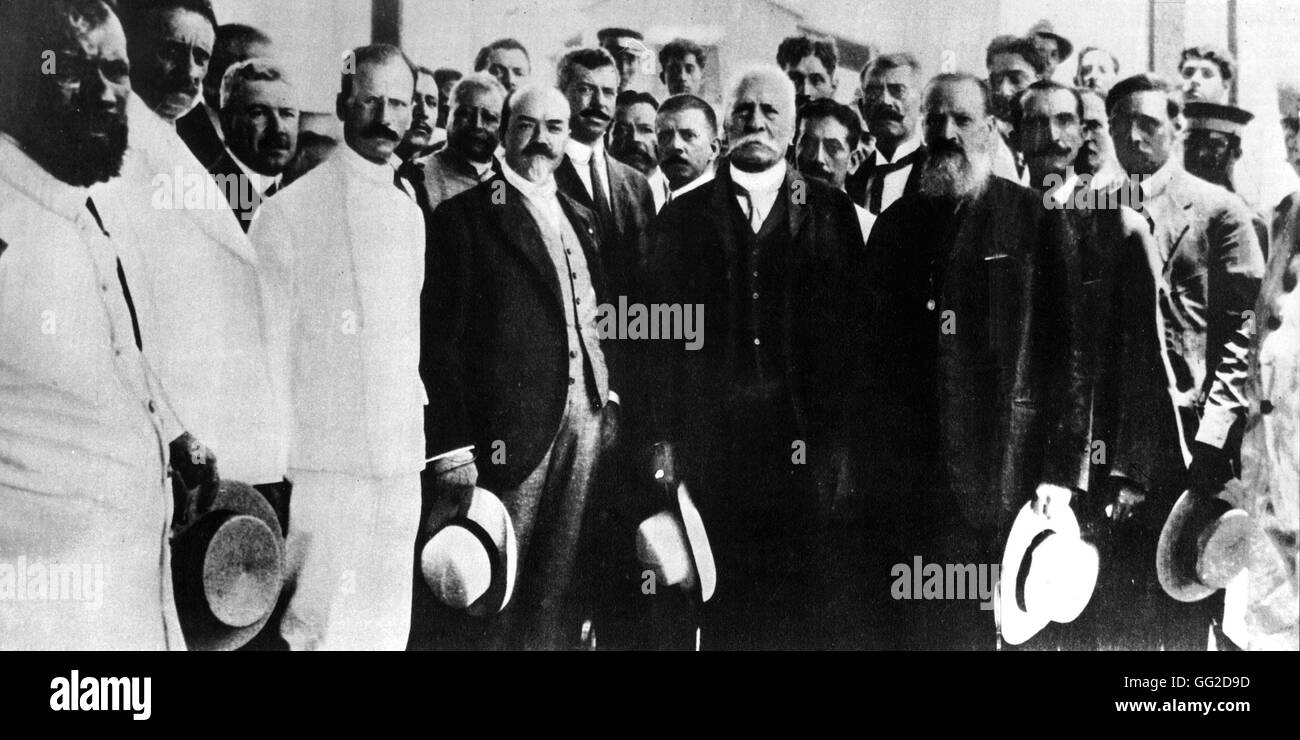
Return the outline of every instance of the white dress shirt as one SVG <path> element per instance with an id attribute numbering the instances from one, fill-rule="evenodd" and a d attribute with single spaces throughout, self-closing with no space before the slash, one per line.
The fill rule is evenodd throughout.
<path id="1" fill-rule="evenodd" d="M 884 177 L 881 201 L 881 213 L 885 210 L 904 194 L 905 187 L 915 164 L 909 164 L 896 170 L 888 172 Z M 877 166 L 888 165 L 913 153 L 920 147 L 921 141 L 919 137 L 914 137 L 899 144 L 892 158 L 887 158 L 878 147 L 873 153 Z"/>
<path id="2" fill-rule="evenodd" d="M 665 204 L 713 180 L 715 175 L 712 165 L 698 177 L 675 190 L 671 190 L 666 177 L 658 167 L 649 179 L 653 196 L 655 200 L 656 212 L 660 211 Z"/>
<path id="3" fill-rule="evenodd" d="M 161 412 L 162 397 L 137 345 L 135 324 L 147 326 L 152 312 L 137 253 L 105 235 L 86 204 L 89 191 L 60 182 L 29 158 L 11 138 L 0 134 L 0 510 L 0 565 L 17 579 L 0 578 L 0 649 L 85 650 L 158 650 L 183 646 L 172 598 L 168 538 L 172 507 L 170 486 L 166 484 L 167 442 L 180 431 L 169 427 Z M 56 564 L 76 568 L 79 585 L 70 593 L 53 578 L 38 590 L 29 578 L 40 572 L 45 579 Z"/>
<path id="4" fill-rule="evenodd" d="M 786 162 L 780 159 L 777 164 L 765 171 L 754 173 L 744 172 L 734 167 L 730 167 L 730 174 L 733 182 L 749 194 L 737 193 L 736 197 L 743 212 L 750 215 L 751 229 L 757 233 L 773 207 L 786 174 Z M 753 209 L 751 213 L 751 202 Z"/>
<path id="5" fill-rule="evenodd" d="M 596 162 L 597 176 L 601 178 L 607 204 L 612 210 L 611 193 L 608 177 L 608 165 L 603 140 L 598 139 L 593 147 L 570 138 L 564 150 L 571 160 L 579 177 L 587 191 L 588 195 L 594 199 L 593 185 L 591 181 L 590 162 L 594 156 Z"/>

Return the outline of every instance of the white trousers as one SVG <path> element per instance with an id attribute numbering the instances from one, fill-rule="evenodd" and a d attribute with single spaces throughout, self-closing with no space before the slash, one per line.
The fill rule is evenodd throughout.
<path id="1" fill-rule="evenodd" d="M 404 650 L 407 644 L 410 624 L 412 577 L 412 556 L 421 506 L 421 485 L 419 473 L 383 478 L 360 477 L 342 473 L 290 470 L 293 487 L 289 533 L 286 544 L 292 593 L 280 630 L 292 650 Z"/>

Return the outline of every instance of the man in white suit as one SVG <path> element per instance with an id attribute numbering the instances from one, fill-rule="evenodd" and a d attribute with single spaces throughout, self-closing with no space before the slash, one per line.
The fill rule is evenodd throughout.
<path id="1" fill-rule="evenodd" d="M 423 421 L 424 390 L 418 373 L 420 297 L 424 273 L 425 225 L 410 184 L 397 176 L 395 150 L 411 124 L 414 73 L 401 51 L 385 44 L 358 48 L 347 56 L 336 111 L 343 122 L 345 143 L 331 158 L 263 204 L 250 230 L 268 292 L 272 346 L 283 350 L 272 366 L 290 404 L 290 477 L 294 485 L 293 523 L 287 545 L 291 571 L 296 568 L 296 584 L 280 632 L 292 649 L 403 649 L 408 639 L 412 582 L 410 560 L 419 519 L 424 446 Z"/>

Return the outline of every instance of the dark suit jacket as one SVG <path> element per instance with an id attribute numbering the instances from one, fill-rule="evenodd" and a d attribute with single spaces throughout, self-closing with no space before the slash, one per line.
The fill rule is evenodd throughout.
<path id="1" fill-rule="evenodd" d="M 878 152 L 873 152 L 856 171 L 848 175 L 845 182 L 846 191 L 853 202 L 865 208 L 869 206 L 868 200 L 872 185 L 876 178 L 878 170 L 877 166 Z M 920 174 L 927 157 L 925 145 L 920 145 L 916 151 L 916 156 L 904 186 L 903 195 L 913 194 L 919 190 Z"/>
<path id="2" fill-rule="evenodd" d="M 633 168 L 616 160 L 606 152 L 605 159 L 608 164 L 608 178 L 614 223 L 612 231 L 601 245 L 604 262 L 614 295 L 630 295 L 634 289 L 638 266 L 646 252 L 647 230 L 656 213 L 651 189 L 645 177 Z M 595 214 L 597 210 L 567 154 L 554 175 L 560 190 Z"/>
<path id="3" fill-rule="evenodd" d="M 426 263 L 426 274 L 422 298 L 422 341 L 421 374 L 430 398 L 425 421 L 430 455 L 474 443 L 482 456 L 490 455 L 495 440 L 505 442 L 506 464 L 479 466 L 480 486 L 495 491 L 516 487 L 541 461 L 559 427 L 569 388 L 566 316 L 558 274 L 520 192 L 499 176 L 442 203 L 434 210 L 430 231 L 434 235 Z M 599 303 L 612 302 L 594 214 L 561 192 L 559 200 L 581 242 Z M 612 389 L 621 390 L 614 342 L 602 342 Z"/>
<path id="4" fill-rule="evenodd" d="M 228 150 L 223 150 L 222 154 L 207 167 L 223 191 L 242 229 L 247 232 L 251 224 L 252 217 L 264 199 L 274 194 L 279 188 L 278 184 L 270 187 L 265 194 L 256 194 L 251 182 L 247 181 L 241 168 L 234 160 Z"/>
<path id="5" fill-rule="evenodd" d="M 993 176 L 982 195 L 957 214 L 951 205 L 916 194 L 904 197 L 882 213 L 868 241 L 868 294 L 872 303 L 868 360 L 870 451 L 867 464 L 874 466 L 883 496 L 908 498 L 907 508 L 942 506 L 948 501 L 930 498 L 932 490 L 948 490 L 970 526 L 989 533 L 1004 527 L 1041 481 L 1072 488 L 1079 481 L 1086 463 L 1077 452 L 1085 446 L 1087 404 L 1082 331 L 1077 324 L 1077 260 L 1072 264 L 1060 212 L 1045 209 L 1038 193 Z"/>
<path id="6" fill-rule="evenodd" d="M 202 165 L 210 169 L 215 161 L 226 153 L 225 146 L 220 134 L 214 126 L 208 114 L 207 103 L 203 102 L 177 121 L 176 128 L 178 134 Z"/>
<path id="7" fill-rule="evenodd" d="M 1239 422 L 1247 408 L 1247 357 L 1254 326 L 1253 309 L 1264 272 L 1264 261 L 1250 212 L 1240 198 L 1225 189 L 1196 178 L 1174 163 L 1169 182 L 1160 192 L 1147 197 L 1142 204 L 1154 228 L 1160 306 L 1165 324 L 1165 348 L 1173 371 L 1172 381 L 1186 434 L 1190 438 L 1235 453 L 1229 439 L 1241 430 Z"/>

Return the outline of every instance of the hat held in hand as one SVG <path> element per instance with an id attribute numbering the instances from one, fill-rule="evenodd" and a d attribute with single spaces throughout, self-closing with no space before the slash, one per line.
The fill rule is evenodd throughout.
<path id="1" fill-rule="evenodd" d="M 653 571 L 668 586 L 682 585 L 687 591 L 698 596 L 700 603 L 707 602 L 715 592 L 717 577 L 716 566 L 704 523 L 684 483 L 678 480 L 672 444 L 659 441 L 651 450 L 650 466 L 653 479 L 666 495 L 668 508 L 642 521 L 637 530 L 636 547 L 638 560 Z"/>
<path id="2" fill-rule="evenodd" d="M 1034 511 L 1031 501 L 1020 509 L 1008 535 L 1001 564 L 997 611 L 1002 637 L 1008 644 L 1019 645 L 1031 638 L 1051 622 L 1069 623 L 1080 615 L 1090 600 L 1096 584 L 1099 571 L 1099 557 L 1096 548 L 1081 539 L 1078 522 L 1069 506 L 1062 507 L 1049 518 Z"/>
<path id="3" fill-rule="evenodd" d="M 1160 533 L 1156 556 L 1157 576 L 1162 588 L 1170 597 L 1183 602 L 1192 602 L 1206 598 L 1232 581 L 1247 565 L 1251 543 L 1257 529 L 1255 523 L 1245 511 L 1235 508 L 1219 496 L 1201 494 L 1185 491 L 1173 506 Z"/>
<path id="4" fill-rule="evenodd" d="M 503 611 L 513 594 L 517 571 L 517 544 L 512 519 L 502 501 L 490 491 L 474 486 L 474 480 L 466 478 L 461 485 L 441 490 L 423 529 L 428 537 L 421 550 L 421 568 L 423 579 L 437 599 L 448 606 L 478 616 L 485 616 Z M 472 447 L 432 459 L 434 472 L 440 476 L 454 475 L 457 469 L 465 470 L 473 462 Z"/>
<path id="5" fill-rule="evenodd" d="M 172 541 L 173 575 L 177 610 L 188 649 L 208 651 L 236 649 L 253 639 L 271 617 L 282 587 L 285 555 L 281 526 L 269 502 L 253 487 L 234 480 L 221 480 L 210 498 L 204 495 L 178 528 Z"/>

